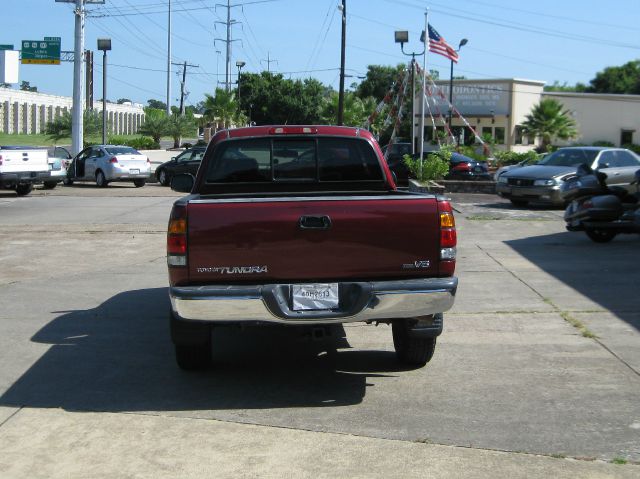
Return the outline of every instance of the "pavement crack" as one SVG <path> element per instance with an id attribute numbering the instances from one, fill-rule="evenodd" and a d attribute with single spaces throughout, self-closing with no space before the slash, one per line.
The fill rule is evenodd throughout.
<path id="1" fill-rule="evenodd" d="M 0 423 L 0 428 L 1 428 L 12 419 L 20 412 L 23 410 L 24 406 L 21 406 L 16 410 L 8 417 Z"/>

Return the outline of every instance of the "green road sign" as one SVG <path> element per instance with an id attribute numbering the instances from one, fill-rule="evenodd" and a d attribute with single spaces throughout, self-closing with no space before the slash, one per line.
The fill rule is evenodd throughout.
<path id="1" fill-rule="evenodd" d="M 14 45 L 12 44 L 0 44 L 0 51 L 5 50 L 14 50 Z"/>
<path id="2" fill-rule="evenodd" d="M 43 40 L 22 40 L 22 49 L 21 64 L 60 64 L 61 40 L 57 37 L 48 37 Z"/>

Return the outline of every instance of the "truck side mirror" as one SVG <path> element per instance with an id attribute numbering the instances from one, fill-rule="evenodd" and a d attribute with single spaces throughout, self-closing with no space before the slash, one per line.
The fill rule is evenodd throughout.
<path id="1" fill-rule="evenodd" d="M 173 177 L 171 183 L 171 189 L 178 192 L 186 193 L 190 193 L 194 185 L 194 177 L 190 174 L 180 174 Z"/>

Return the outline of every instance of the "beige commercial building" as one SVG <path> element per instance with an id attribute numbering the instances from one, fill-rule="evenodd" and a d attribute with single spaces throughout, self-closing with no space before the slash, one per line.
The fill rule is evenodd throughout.
<path id="1" fill-rule="evenodd" d="M 629 143 L 640 143 L 640 95 L 622 95 L 552 92 L 543 92 L 545 82 L 521 79 L 492 79 L 488 80 L 453 80 L 453 105 L 462 118 L 454 112 L 452 116 L 451 129 L 461 142 L 470 145 L 475 143 L 475 135 L 490 135 L 494 140 L 497 148 L 514 151 L 527 151 L 537 146 L 537 139 L 531 138 L 523 132 L 522 124 L 532 109 L 542 98 L 550 97 L 559 101 L 575 120 L 578 128 L 578 136 L 569 142 L 556 142 L 560 144 L 590 144 L 600 141 L 607 141 L 617 146 Z M 449 81 L 438 81 L 435 88 L 428 88 L 425 115 L 425 149 L 432 149 L 436 131 L 444 132 L 449 113 Z M 419 132 L 419 112 L 416 116 L 414 132 L 417 139 Z"/>
<path id="2" fill-rule="evenodd" d="M 72 105 L 72 98 L 0 87 L 0 133 L 40 134 L 45 132 L 46 124 L 65 113 L 71 111 Z M 135 134 L 143 123 L 145 114 L 142 105 L 118 104 L 107 102 L 108 130 L 109 134 Z M 95 111 L 102 112 L 102 102 L 95 102 Z"/>

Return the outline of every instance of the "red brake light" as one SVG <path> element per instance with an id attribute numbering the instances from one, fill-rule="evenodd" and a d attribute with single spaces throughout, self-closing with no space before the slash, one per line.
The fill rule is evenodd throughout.
<path id="1" fill-rule="evenodd" d="M 167 261 L 169 266 L 187 266 L 187 206 L 174 206 L 172 210 L 169 222 L 167 236 Z"/>
<path id="2" fill-rule="evenodd" d="M 294 127 L 275 127 L 270 129 L 269 132 L 270 135 L 277 135 L 298 134 L 315 134 L 318 132 L 317 128 L 311 127 L 303 127 L 298 126 Z"/>
<path id="3" fill-rule="evenodd" d="M 109 159 L 109 163 L 115 164 L 113 163 L 118 163 L 118 161 L 117 157 L 113 157 Z"/>
<path id="4" fill-rule="evenodd" d="M 440 219 L 440 250 L 439 273 L 444 276 L 449 276 L 454 275 L 456 259 L 457 232 L 455 226 L 455 220 L 451 206 L 448 200 L 438 201 L 438 207 Z"/>
<path id="5" fill-rule="evenodd" d="M 471 167 L 470 163 L 466 162 L 456 164 L 453 168 L 453 170 L 460 171 L 464 171 L 466 172 L 471 171 Z"/>

